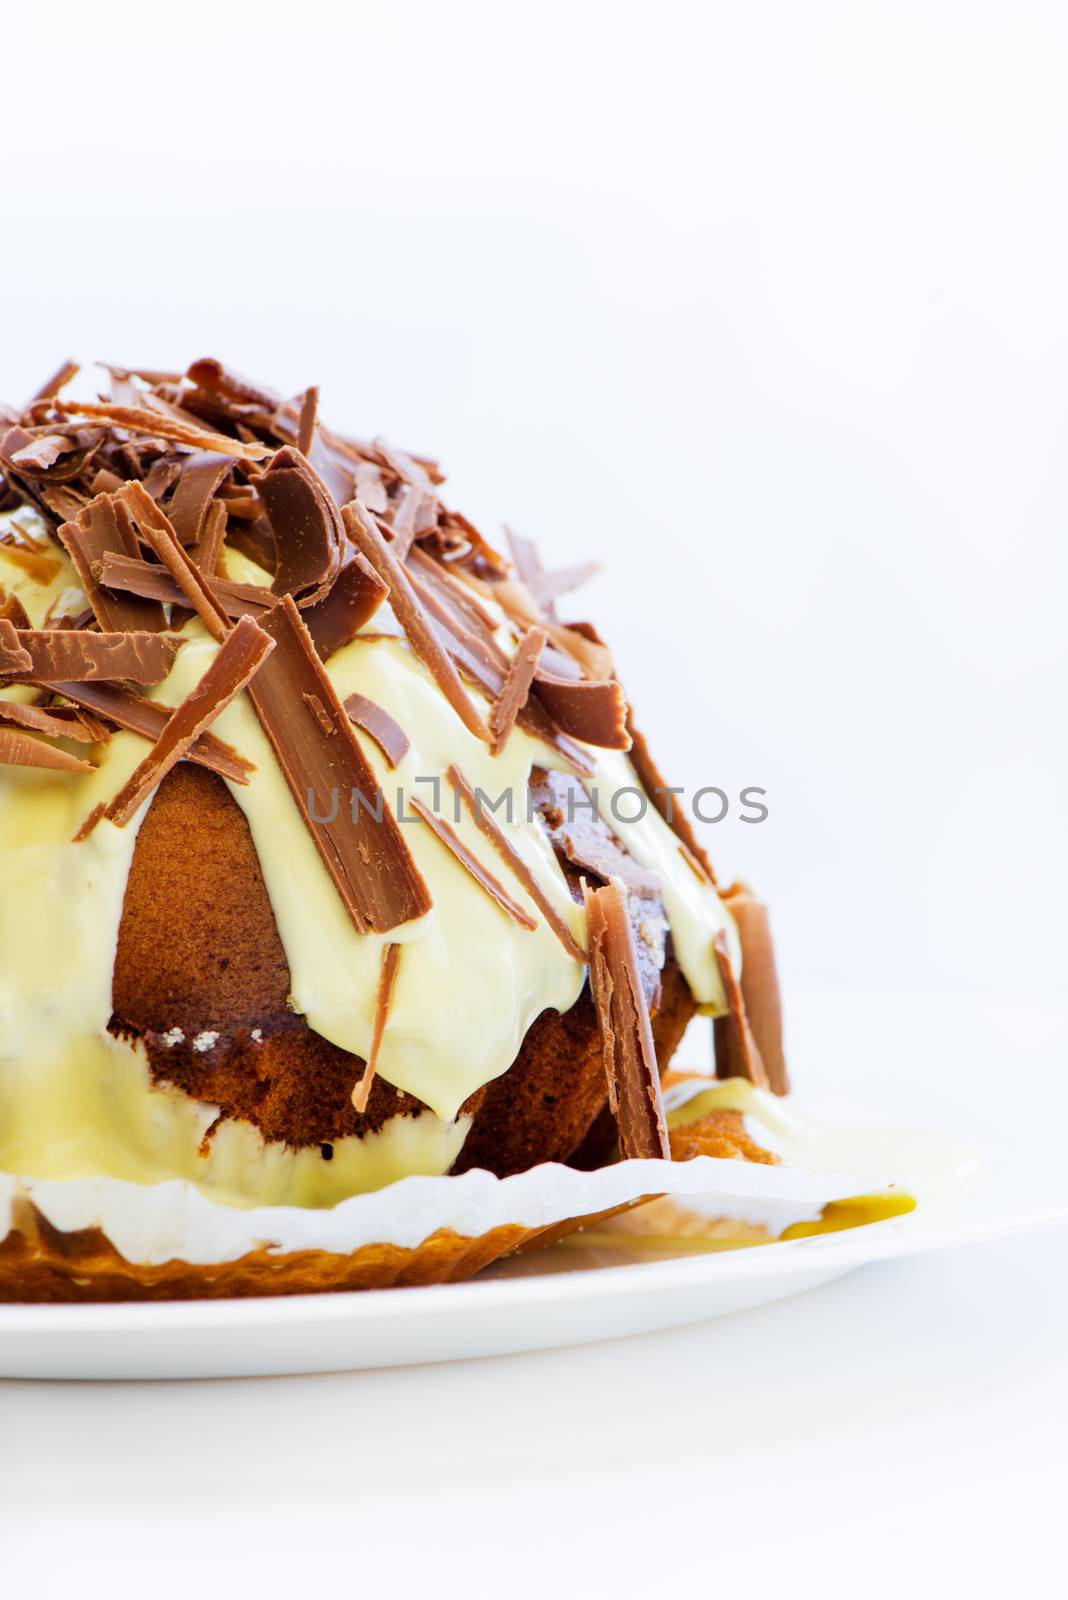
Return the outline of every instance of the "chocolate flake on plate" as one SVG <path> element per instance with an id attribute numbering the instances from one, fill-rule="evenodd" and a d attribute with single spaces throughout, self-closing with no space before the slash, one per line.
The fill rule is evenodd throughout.
<path id="1" fill-rule="evenodd" d="M 640 979 L 625 891 L 618 879 L 601 888 L 585 890 L 589 947 L 590 987 L 597 1014 L 608 1085 L 609 1106 L 616 1120 L 621 1151 L 624 1158 L 671 1158 L 648 1008 Z"/>

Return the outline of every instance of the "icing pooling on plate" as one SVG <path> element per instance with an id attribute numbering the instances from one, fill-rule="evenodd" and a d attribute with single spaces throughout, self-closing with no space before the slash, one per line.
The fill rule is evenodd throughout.
<path id="1" fill-rule="evenodd" d="M 586 971 L 564 948 L 465 811 L 456 812 L 443 774 L 452 762 L 486 795 L 513 794 L 512 817 L 497 809 L 496 819 L 582 947 L 585 923 L 542 826 L 525 808 L 531 766 L 561 766 L 558 754 L 517 728 L 498 757 L 468 731 L 404 639 L 380 637 L 385 609 L 372 622 L 375 638 L 357 639 L 331 658 L 327 669 L 342 699 L 357 691 L 385 708 L 412 742 L 397 770 L 392 772 L 372 739 L 357 734 L 388 802 L 404 821 L 405 839 L 432 892 L 433 910 L 387 936 L 404 947 L 377 1070 L 386 1080 L 423 1101 L 435 1115 L 403 1120 L 409 1132 L 385 1132 L 410 1170 L 447 1171 L 467 1131 L 456 1115 L 471 1093 L 510 1067 L 532 1022 L 545 1009 L 568 1010 L 581 993 Z M 135 1177 L 192 1176 L 243 1196 L 316 1203 L 317 1183 L 275 1163 L 268 1180 L 259 1139 L 235 1157 L 228 1143 L 216 1158 L 196 1156 L 206 1109 L 167 1090 L 153 1090 L 138 1051 L 121 1052 L 106 1036 L 117 929 L 141 814 L 123 829 L 101 821 L 84 844 L 69 843 L 88 811 L 114 794 L 146 752 L 143 739 L 121 732 L 97 753 L 98 769 L 84 778 L 0 767 L 0 1119 L 0 1167 L 58 1175 L 65 1159 L 74 1170 L 102 1170 Z M 242 694 L 216 721 L 213 731 L 257 765 L 249 785 L 230 788 L 248 821 L 290 969 L 292 1005 L 316 1032 L 362 1057 L 369 1047 L 383 937 L 354 932 L 246 697 Z M 712 936 L 723 926 L 739 959 L 732 922 L 713 890 L 692 875 L 669 828 L 650 805 L 641 820 L 609 823 L 638 862 L 659 872 L 677 957 L 699 1003 L 718 1008 L 723 994 L 711 951 Z M 440 808 L 467 847 L 535 920 L 534 932 L 507 918 L 397 795 L 398 788 Z M 192 622 L 171 673 L 150 695 L 175 705 L 204 673 L 218 647 Z M 324 1189 L 335 1195 L 383 1181 L 391 1160 L 337 1160 L 338 1147 L 326 1176 Z M 637 780 L 624 756 L 593 750 L 599 801 Z M 48 585 L 51 601 L 21 580 L 10 582 L 36 623 L 75 579 L 59 553 L 63 568 Z M 228 574 L 245 582 L 264 578 L 248 561 L 227 552 Z M 399 1150 L 419 1122 L 421 1149 Z M 25 509 L 18 520 L 43 536 Z M 57 1106 L 78 1107 L 65 1121 Z"/>

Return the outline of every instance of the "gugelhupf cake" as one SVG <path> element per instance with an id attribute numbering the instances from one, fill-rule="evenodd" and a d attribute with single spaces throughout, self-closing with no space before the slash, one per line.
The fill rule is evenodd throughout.
<path id="1" fill-rule="evenodd" d="M 320 420 L 315 388 L 288 402 L 208 359 L 181 373 L 108 369 L 103 393 L 72 399 L 76 368 L 66 367 L 21 411 L 0 418 L 0 1172 L 64 1179 L 101 1175 L 148 1184 L 181 1178 L 228 1205 L 326 1206 L 412 1174 L 516 1173 L 548 1161 L 590 1168 L 623 1156 L 669 1155 L 657 1081 L 696 1011 L 716 1019 L 716 1070 L 786 1092 L 777 989 L 765 911 L 744 888 L 720 889 L 681 804 L 657 770 L 595 627 L 558 619 L 556 604 L 584 571 L 545 572 L 528 542 L 513 538 L 507 560 L 447 500 L 436 462 L 331 432 Z"/>

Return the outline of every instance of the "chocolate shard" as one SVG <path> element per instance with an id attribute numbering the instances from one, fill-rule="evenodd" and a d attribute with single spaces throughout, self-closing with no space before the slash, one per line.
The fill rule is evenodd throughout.
<path id="1" fill-rule="evenodd" d="M 141 537 L 164 564 L 216 642 L 222 642 L 229 629 L 229 620 L 221 604 L 214 596 L 205 578 L 179 541 L 169 520 L 155 504 L 140 482 L 132 481 L 125 484 L 116 499 L 127 506 L 137 524 Z"/>
<path id="2" fill-rule="evenodd" d="M 31 733 L 0 725 L 0 765 L 11 765 L 79 774 L 88 774 L 94 771 L 92 765 L 36 737 Z"/>
<path id="3" fill-rule="evenodd" d="M 742 949 L 741 991 L 753 1039 L 765 1070 L 770 1088 L 777 1095 L 787 1095 L 790 1085 L 783 1044 L 782 1009 L 776 959 L 767 906 L 741 884 L 734 884 L 721 896 L 736 922 Z"/>
<path id="4" fill-rule="evenodd" d="M 31 404 L 55 398 L 61 391 L 78 373 L 80 369 L 79 365 L 69 359 L 61 365 L 43 385 L 36 391 L 31 400 Z"/>
<path id="5" fill-rule="evenodd" d="M 417 797 L 409 796 L 408 800 L 411 807 L 422 819 L 459 864 L 485 892 L 504 914 L 528 931 L 535 931 L 538 925 L 507 892 L 494 876 L 487 870 L 444 819 L 432 811 Z"/>
<path id="6" fill-rule="evenodd" d="M 173 711 L 171 707 L 149 700 L 120 684 L 58 682 L 51 685 L 52 690 L 78 706 L 96 714 L 117 726 L 154 742 L 159 739 Z M 226 743 L 210 733 L 204 733 L 188 750 L 186 757 L 233 783 L 246 784 L 255 767 Z"/>
<path id="7" fill-rule="evenodd" d="M 401 948 L 399 944 L 389 943 L 383 946 L 371 1043 L 364 1071 L 352 1094 L 352 1103 L 357 1112 L 363 1114 L 366 1110 L 377 1069 L 377 1064 L 398 973 Z"/>
<path id="8" fill-rule="evenodd" d="M 26 630 L 16 629 L 14 623 L 3 618 L 0 622 L 0 678 L 18 675 L 25 676 L 33 669 L 33 659 L 29 651 L 20 641 L 20 637 Z"/>
<path id="9" fill-rule="evenodd" d="M 587 871 L 605 884 L 615 877 L 622 881 L 627 891 L 645 897 L 659 896 L 664 887 L 659 875 L 640 866 L 622 848 L 596 811 L 581 784 L 571 774 L 535 769 L 531 775 L 532 792 L 547 831 L 558 853 L 580 871 Z"/>
<path id="10" fill-rule="evenodd" d="M 31 626 L 29 617 L 18 595 L 13 593 L 9 595 L 0 587 L 0 620 L 7 620 L 16 628 L 27 628 Z"/>
<path id="11" fill-rule="evenodd" d="M 84 719 L 79 713 L 71 713 L 64 708 L 46 710 L 42 707 L 0 700 L 0 722 L 27 731 L 41 733 L 54 738 L 66 737 L 80 743 L 91 744 L 109 737 L 108 730 L 91 718 Z"/>
<path id="12" fill-rule="evenodd" d="M 149 685 L 160 683 L 167 677 L 183 639 L 173 636 L 147 632 L 97 633 L 72 629 L 55 628 L 38 630 L 13 630 L 18 645 L 30 660 L 29 669 L 16 670 L 8 675 L 18 679 L 50 684 L 58 680 L 87 681 L 120 681 Z M 5 669 L 0 659 L 0 674 Z"/>
<path id="13" fill-rule="evenodd" d="M 256 479 L 255 486 L 276 539 L 278 562 L 272 588 L 275 595 L 290 594 L 316 601 L 324 598 L 339 571 L 346 542 L 343 525 L 333 497 L 305 457 L 295 448 L 285 447 L 277 452 L 265 471 Z"/>
<path id="14" fill-rule="evenodd" d="M 744 1077 L 759 1088 L 767 1089 L 771 1086 L 748 1019 L 743 991 L 734 972 L 725 935 L 721 930 L 714 936 L 713 947 L 726 994 L 728 1009 L 727 1015 L 714 1019 L 714 1038 L 716 1073 L 719 1078 Z"/>
<path id="15" fill-rule="evenodd" d="M 536 627 L 526 631 L 521 639 L 511 662 L 499 695 L 491 707 L 489 721 L 492 738 L 492 751 L 496 756 L 503 749 L 519 714 L 527 702 L 541 655 L 548 637 L 544 630 Z"/>
<path id="16" fill-rule="evenodd" d="M 310 386 L 301 396 L 297 436 L 297 448 L 301 455 L 308 459 L 314 444 L 318 420 L 319 386 Z"/>
<path id="17" fill-rule="evenodd" d="M 275 646 L 273 639 L 250 618 L 242 617 L 220 646 L 219 651 L 193 690 L 171 714 L 152 749 L 108 805 L 106 815 L 116 826 L 123 826 L 134 816 L 143 802 L 218 716 L 250 682 Z"/>
<path id="18" fill-rule="evenodd" d="M 205 576 L 213 578 L 217 574 L 222 557 L 229 517 L 228 506 L 221 500 L 216 499 L 211 502 L 204 520 L 200 538 L 190 549 L 190 555 L 193 562 Z"/>
<path id="19" fill-rule="evenodd" d="M 62 523 L 57 534 L 68 551 L 96 620 L 103 631 L 139 631 L 162 632 L 166 626 L 166 619 L 160 603 L 142 597 L 117 595 L 102 588 L 94 574 L 95 565 L 108 555 L 121 555 L 135 559 L 139 556 L 138 545 L 126 507 L 102 493 L 80 512 L 75 521 Z"/>
<path id="20" fill-rule="evenodd" d="M 222 454 L 234 459 L 254 462 L 272 454 L 271 446 L 229 437 L 171 417 L 148 406 L 138 407 L 100 403 L 93 404 L 56 401 L 53 408 L 61 416 L 87 417 L 109 422 L 133 434 L 146 434 L 154 438 L 169 440 L 201 450 Z"/>
<path id="21" fill-rule="evenodd" d="M 350 722 L 290 595 L 285 595 L 259 623 L 278 645 L 249 685 L 248 693 L 298 808 L 357 931 L 384 933 L 428 911 L 432 904 L 430 893 L 410 854 L 399 827 L 376 786 L 374 774 L 359 745 Z M 333 727 L 327 734 L 304 696 L 318 699 Z"/>
<path id="22" fill-rule="evenodd" d="M 671 791 L 651 754 L 647 741 L 636 727 L 631 714 L 628 718 L 628 729 L 631 739 L 629 759 L 649 799 L 680 840 L 688 857 L 709 884 L 715 887 L 716 879 L 710 860 L 700 843 L 678 795 Z"/>
<path id="23" fill-rule="evenodd" d="M 107 555 L 93 565 L 93 575 L 103 588 L 150 597 L 163 603 L 186 607 L 189 603 L 189 597 L 164 566 L 147 562 L 138 557 Z M 271 609 L 277 600 L 269 589 L 212 576 L 206 583 L 206 587 L 228 616 L 234 618 L 244 615 L 260 616 Z"/>
<path id="24" fill-rule="evenodd" d="M 179 541 L 186 546 L 196 545 L 201 538 L 210 505 L 225 478 L 232 472 L 234 464 L 232 457 L 213 451 L 197 451 L 177 464 L 177 483 L 167 513 Z"/>
<path id="25" fill-rule="evenodd" d="M 372 738 L 381 750 L 391 768 L 395 769 L 403 759 L 410 747 L 410 741 L 402 728 L 388 712 L 372 700 L 358 693 L 348 695 L 344 703 L 346 712 L 353 723 Z"/>
<path id="26" fill-rule="evenodd" d="M 354 551 L 324 598 L 303 610 L 303 619 L 313 639 L 320 658 L 325 661 L 350 642 L 372 617 L 388 594 L 388 588 L 364 557 Z"/>
<path id="27" fill-rule="evenodd" d="M 272 412 L 278 407 L 279 397 L 273 391 L 253 384 L 248 380 L 228 369 L 215 358 L 200 358 L 192 363 L 187 370 L 186 377 L 193 384 L 235 402 L 252 405 Z"/>
<path id="28" fill-rule="evenodd" d="M 558 725 L 571 736 L 598 747 L 625 751 L 631 748 L 631 737 L 627 728 L 628 707 L 620 685 L 615 679 L 596 681 L 558 677 L 540 668 L 536 677 L 534 692 Z"/>
<path id="29" fill-rule="evenodd" d="M 354 502 L 343 509 L 345 526 L 354 542 L 388 588 L 392 608 L 411 645 L 465 725 L 477 737 L 488 741 L 489 733 L 483 720 L 467 693 L 448 654 L 441 643 L 406 572 L 389 548 L 371 517 L 358 503 Z"/>
<path id="30" fill-rule="evenodd" d="M 597 890 L 585 889 L 589 950 L 590 987 L 596 1010 L 607 1078 L 609 1105 L 616 1120 L 621 1152 L 624 1158 L 671 1158 L 648 1008 L 640 979 L 625 890 L 618 879 Z"/>
<path id="31" fill-rule="evenodd" d="M 470 817 L 485 835 L 541 912 L 549 926 L 569 956 L 581 963 L 585 963 L 586 955 L 574 938 L 569 928 L 539 884 L 532 871 L 482 802 L 482 796 L 474 790 L 458 766 L 451 764 L 447 771 L 448 781 L 460 794 Z"/>

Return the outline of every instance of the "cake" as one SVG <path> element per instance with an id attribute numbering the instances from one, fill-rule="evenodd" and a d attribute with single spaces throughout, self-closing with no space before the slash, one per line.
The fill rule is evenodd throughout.
<path id="1" fill-rule="evenodd" d="M 590 1170 L 622 1158 L 671 1156 L 658 1083 L 694 1014 L 712 1017 L 716 1072 L 785 1093 L 777 982 L 765 909 L 744 886 L 720 887 L 683 806 L 657 768 L 597 629 L 556 610 L 587 570 L 545 571 L 531 543 L 513 536 L 505 557 L 450 503 L 435 461 L 332 431 L 319 418 L 316 388 L 287 401 L 206 358 L 182 373 L 108 368 L 94 389 L 67 365 L 20 411 L 0 414 L 0 1172 L 63 1181 L 101 1176 L 148 1186 L 181 1179 L 225 1206 L 328 1207 L 412 1175 L 516 1174 L 549 1162 Z M 108 1293 L 122 1293 L 123 1271 L 110 1262 Z M 760 1160 L 741 1133 L 734 1154 Z"/>

